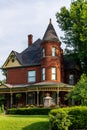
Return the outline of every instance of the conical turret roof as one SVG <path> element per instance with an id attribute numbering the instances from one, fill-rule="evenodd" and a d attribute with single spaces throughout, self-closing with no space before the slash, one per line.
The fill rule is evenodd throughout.
<path id="1" fill-rule="evenodd" d="M 59 40 L 59 39 L 54 28 L 52 24 L 51 20 L 50 18 L 50 22 L 45 33 L 42 41 L 45 42 L 43 41 L 49 42 L 47 41 L 58 42 Z"/>

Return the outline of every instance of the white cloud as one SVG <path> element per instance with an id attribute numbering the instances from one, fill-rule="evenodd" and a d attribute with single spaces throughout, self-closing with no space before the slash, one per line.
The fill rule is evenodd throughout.
<path id="1" fill-rule="evenodd" d="M 65 5 L 65 6 L 69 7 L 70 3 L 70 0 L 36 0 L 0 0 L 0 67 L 2 66 L 9 54 L 12 50 L 14 50 L 20 52 L 26 48 L 27 46 L 27 35 L 30 33 L 32 33 L 34 37 L 34 41 L 35 40 L 39 38 L 42 38 L 45 32 L 49 22 L 49 19 L 52 18 L 52 22 L 56 31 L 57 31 L 58 36 L 62 35 L 62 34 L 59 29 L 56 22 L 56 18 L 55 16 L 56 12 L 60 10 L 61 7 Z M 3 78 L 0 72 L 0 80 Z"/>

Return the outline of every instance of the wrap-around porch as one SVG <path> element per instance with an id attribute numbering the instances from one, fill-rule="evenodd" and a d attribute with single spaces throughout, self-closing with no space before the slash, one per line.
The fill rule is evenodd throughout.
<path id="1" fill-rule="evenodd" d="M 47 107 L 51 106 L 53 105 L 57 105 L 55 106 L 60 107 L 62 105 L 67 105 L 67 106 L 69 105 L 69 101 L 64 99 L 66 94 L 70 91 L 71 91 L 71 90 L 73 86 L 67 84 L 55 82 L 54 83 L 50 82 L 42 82 L 44 83 L 39 83 L 28 85 L 14 85 L 4 84 L 0 86 L 0 95 L 4 95 L 4 104 L 6 108 L 19 107 L 24 107 L 28 105 L 43 106 L 45 106 L 45 108 L 47 103 Z M 52 99 L 52 101 L 49 105 L 49 100 Z"/>

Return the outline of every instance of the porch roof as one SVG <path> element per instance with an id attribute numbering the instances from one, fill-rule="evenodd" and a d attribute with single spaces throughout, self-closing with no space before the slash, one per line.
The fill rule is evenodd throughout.
<path id="1" fill-rule="evenodd" d="M 35 91 L 69 91 L 74 87 L 71 85 L 60 82 L 51 82 L 47 81 L 49 82 L 41 82 L 33 84 L 22 84 L 18 85 L 4 84 L 0 85 L 0 93 L 9 93 L 14 92 L 12 93 L 16 92 L 20 92 Z"/>

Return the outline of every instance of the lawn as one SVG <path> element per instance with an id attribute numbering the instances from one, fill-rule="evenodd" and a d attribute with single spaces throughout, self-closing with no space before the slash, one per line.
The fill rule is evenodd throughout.
<path id="1" fill-rule="evenodd" d="M 0 130 L 48 130 L 49 128 L 49 123 L 48 116 L 42 115 L 33 115 L 31 116 L 29 115 L 30 116 L 26 115 L 28 116 L 24 115 L 15 115 L 17 116 L 13 115 L 8 116 L 10 115 L 0 115 Z"/>

